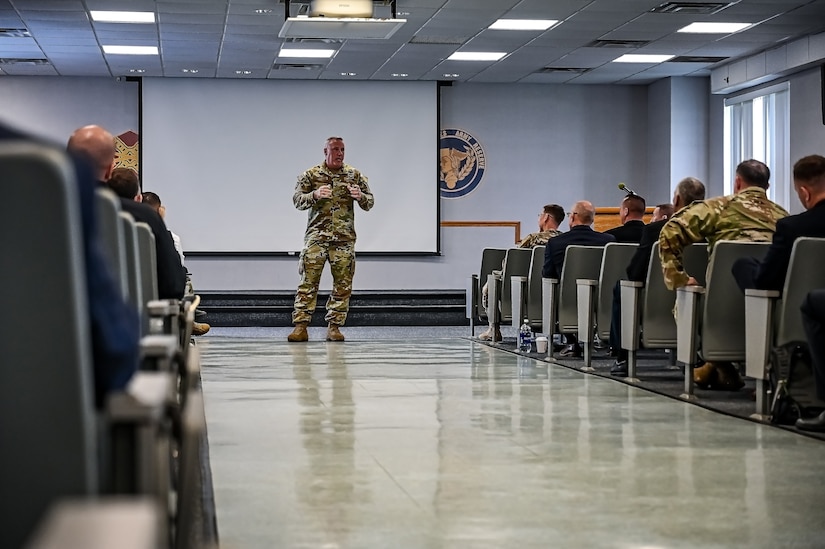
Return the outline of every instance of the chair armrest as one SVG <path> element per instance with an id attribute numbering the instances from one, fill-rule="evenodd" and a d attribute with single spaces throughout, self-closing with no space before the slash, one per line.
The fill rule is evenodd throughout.
<path id="1" fill-rule="evenodd" d="M 146 306 L 146 310 L 149 317 L 149 334 L 159 334 L 178 335 L 180 330 L 178 320 L 181 310 L 181 303 L 176 300 L 152 300 L 147 302 Z"/>
<path id="2" fill-rule="evenodd" d="M 749 289 L 745 289 L 745 297 L 769 298 L 773 298 L 777 299 L 781 297 L 781 292 L 776 290 L 769 290 Z"/>
<path id="3" fill-rule="evenodd" d="M 644 288 L 645 285 L 644 282 L 638 281 L 624 280 L 620 280 L 619 283 L 621 287 L 636 288 Z"/>
<path id="4" fill-rule="evenodd" d="M 178 338 L 173 335 L 147 335 L 140 339 L 140 358 L 141 370 L 161 372 L 174 372 L 173 364 L 175 357 L 180 345 Z"/>
<path id="5" fill-rule="evenodd" d="M 774 313 L 777 302 L 781 296 L 781 292 L 768 290 L 754 290 L 748 289 L 745 293 L 745 337 L 746 341 L 745 366 L 745 375 L 757 379 L 768 379 L 767 368 L 771 349 L 774 339 Z"/>
<path id="6" fill-rule="evenodd" d="M 630 351 L 636 351 L 639 346 L 640 320 L 640 311 L 642 291 L 644 287 L 644 283 L 639 281 L 619 280 L 620 287 L 621 319 L 621 348 Z"/>
<path id="7" fill-rule="evenodd" d="M 701 317 L 701 299 L 705 292 L 705 287 L 698 286 L 685 286 L 677 289 L 676 310 L 677 338 L 677 360 L 685 364 L 695 364 L 696 356 L 698 346 L 699 326 L 699 321 Z"/>

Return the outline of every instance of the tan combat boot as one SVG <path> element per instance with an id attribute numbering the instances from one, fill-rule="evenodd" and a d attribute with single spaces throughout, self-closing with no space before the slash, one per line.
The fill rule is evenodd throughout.
<path id="1" fill-rule="evenodd" d="M 707 362 L 700 367 L 695 368 L 693 372 L 694 382 L 697 386 L 703 389 L 708 389 L 717 383 L 717 368 L 715 363 Z"/>
<path id="2" fill-rule="evenodd" d="M 345 339 L 344 335 L 340 331 L 338 325 L 333 324 L 329 324 L 328 329 L 326 340 L 329 341 L 344 341 Z"/>
<path id="3" fill-rule="evenodd" d="M 297 323 L 293 331 L 289 334 L 287 338 L 289 342 L 304 342 L 308 341 L 307 323 Z"/>

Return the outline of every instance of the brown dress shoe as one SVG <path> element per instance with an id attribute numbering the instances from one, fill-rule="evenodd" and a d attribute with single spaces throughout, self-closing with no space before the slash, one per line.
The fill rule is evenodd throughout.
<path id="1" fill-rule="evenodd" d="M 307 323 L 299 323 L 295 325 L 293 332 L 289 334 L 287 338 L 289 342 L 304 342 L 308 341 Z"/>
<path id="2" fill-rule="evenodd" d="M 344 341 L 345 339 L 344 335 L 340 331 L 338 325 L 333 324 L 329 324 L 328 329 L 326 340 L 329 341 Z"/>
<path id="3" fill-rule="evenodd" d="M 737 368 L 734 364 L 727 362 L 717 363 L 717 381 L 712 388 L 717 390 L 736 391 L 744 387 L 745 383 L 741 377 Z"/>
<path id="4" fill-rule="evenodd" d="M 717 371 L 716 364 L 711 362 L 707 362 L 700 367 L 694 369 L 693 374 L 694 383 L 700 388 L 707 389 L 716 384 L 717 378 Z"/>

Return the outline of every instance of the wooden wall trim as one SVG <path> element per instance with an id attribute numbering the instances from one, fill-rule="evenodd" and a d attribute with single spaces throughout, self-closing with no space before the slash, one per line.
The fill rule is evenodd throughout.
<path id="1" fill-rule="evenodd" d="M 520 228 L 521 224 L 520 221 L 443 221 L 439 224 L 443 227 L 513 227 L 515 235 L 514 243 L 517 244 L 521 241 Z"/>

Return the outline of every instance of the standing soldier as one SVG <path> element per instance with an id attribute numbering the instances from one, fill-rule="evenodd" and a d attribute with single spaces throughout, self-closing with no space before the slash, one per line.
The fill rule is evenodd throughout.
<path id="1" fill-rule="evenodd" d="M 664 225 L 659 237 L 659 253 L 662 264 L 664 280 L 670 290 L 689 285 L 694 285 L 698 282 L 685 272 L 682 259 L 685 248 L 688 244 L 706 241 L 708 245 L 708 252 L 712 254 L 715 243 L 724 240 L 771 242 L 778 220 L 787 216 L 789 212 L 768 199 L 766 192 L 769 186 L 770 170 L 764 163 L 753 159 L 744 161 L 737 166 L 734 184 L 734 194 L 696 202 L 673 215 Z M 745 385 L 735 367 L 729 363 L 706 363 L 694 371 L 694 381 L 701 387 L 736 390 Z"/>
<path id="2" fill-rule="evenodd" d="M 326 340 L 343 342 L 344 338 L 339 329 L 345 323 L 352 291 L 352 282 L 355 266 L 355 254 L 354 201 L 365 211 L 371 210 L 375 202 L 367 182 L 367 178 L 356 169 L 344 163 L 345 146 L 342 137 L 329 137 L 324 146 L 325 162 L 310 169 L 299 176 L 293 197 L 294 206 L 300 210 L 309 210 L 304 246 L 299 259 L 299 272 L 301 280 L 296 293 L 292 320 L 295 327 L 287 339 L 291 342 L 302 342 L 308 340 L 307 328 L 316 306 L 318 288 L 324 265 L 328 260 L 333 280 L 333 290 L 326 304 L 328 328 Z"/>

